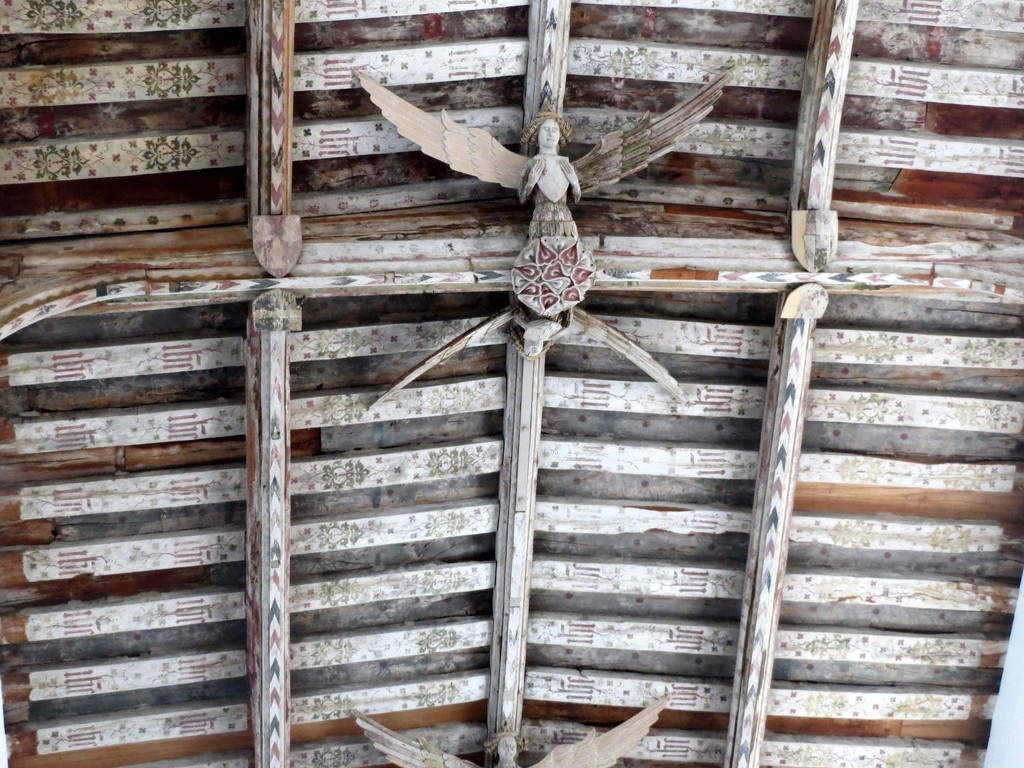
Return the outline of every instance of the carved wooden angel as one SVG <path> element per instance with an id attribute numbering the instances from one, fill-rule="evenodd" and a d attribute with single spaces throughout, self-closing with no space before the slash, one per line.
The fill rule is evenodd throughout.
<path id="1" fill-rule="evenodd" d="M 669 700 L 665 696 L 620 725 L 600 735 L 592 729 L 578 742 L 558 746 L 532 768 L 609 768 L 635 748 L 653 725 Z M 404 768 L 478 768 L 475 764 L 444 752 L 426 741 L 414 742 L 367 717 L 360 717 L 357 722 L 378 750 L 393 763 Z M 515 759 L 515 749 L 503 750 L 499 741 L 499 768 L 518 768 Z"/>
<path id="2" fill-rule="evenodd" d="M 439 118 L 410 104 L 365 74 L 357 75 L 362 86 L 402 136 L 420 146 L 423 153 L 447 163 L 453 169 L 518 191 L 522 203 L 532 198 L 534 207 L 527 246 L 517 255 L 512 272 L 513 289 L 520 304 L 486 321 L 488 332 L 511 322 L 511 341 L 529 358 L 540 354 L 575 321 L 582 333 L 608 343 L 679 397 L 679 386 L 664 368 L 623 334 L 583 311 L 572 311 L 594 284 L 598 271 L 590 253 L 584 249 L 567 203 L 569 194 L 575 202 L 587 191 L 610 184 L 639 171 L 669 151 L 711 111 L 729 77 L 727 72 L 704 87 L 691 99 L 656 117 L 646 114 L 634 127 L 609 133 L 583 157 L 573 162 L 557 153 L 572 131 L 559 114 L 544 110 L 524 129 L 523 143 L 537 142 L 538 153 L 530 158 L 508 150 L 483 129 L 468 127 L 454 121 L 442 109 Z M 384 397 L 482 337 L 474 328 L 422 362 L 386 393 Z"/>

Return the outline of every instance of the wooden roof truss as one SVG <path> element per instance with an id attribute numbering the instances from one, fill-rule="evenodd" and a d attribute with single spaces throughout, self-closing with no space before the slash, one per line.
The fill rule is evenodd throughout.
<path id="1" fill-rule="evenodd" d="M 87 126 L 108 108 L 111 127 L 101 136 L 86 127 L 0 144 L 5 238 L 114 233 L 118 236 L 0 246 L 5 432 L 0 514 L 7 525 L 0 568 L 9 608 L 0 619 L 11 768 L 44 768 L 81 755 L 85 766 L 225 768 L 380 764 L 351 722 L 357 711 L 492 763 L 496 739 L 513 738 L 524 759 L 670 695 L 669 712 L 633 756 L 640 761 L 730 766 L 980 765 L 1019 575 L 1024 283 L 1019 228 L 1022 137 L 1004 124 L 1023 107 L 1024 80 L 984 44 L 1020 41 L 1024 25 L 1006 2 L 900 4 L 890 0 L 647 2 L 637 6 L 538 0 L 519 35 L 519 0 L 475 6 L 452 2 L 186 4 L 59 4 L 13 0 L 8 35 L 119 35 L 134 58 L 8 66 L 0 90 L 12 114 L 7 136 L 63 113 Z M 496 333 L 395 398 L 369 406 L 401 369 L 503 305 L 525 228 L 502 193 L 433 168 L 359 99 L 352 73 L 362 67 L 431 108 L 433 82 L 458 119 L 489 127 L 509 145 L 545 102 L 567 112 L 584 144 L 632 117 L 646 83 L 658 105 L 730 65 L 738 97 L 645 178 L 624 180 L 579 208 L 579 226 L 604 272 L 588 303 L 678 373 L 686 400 L 675 401 L 579 334 L 568 334 L 545 358 L 524 359 Z M 670 37 L 658 24 L 793 30 L 810 17 L 807 57 L 765 43 L 764 50 Z M 905 45 L 879 30 L 888 23 L 914 36 L 966 29 L 967 64 L 930 53 L 917 65 L 853 54 L 859 28 L 866 48 Z M 203 100 L 166 116 L 170 130 L 136 135 L 135 101 L 174 105 Z M 96 193 L 95 179 L 123 180 L 125 193 L 63 207 L 49 203 Z M 164 47 L 156 60 L 126 30 L 142 15 Z M 168 187 L 143 209 L 131 201 L 148 173 Z M 975 195 L 961 205 L 941 196 L 951 178 Z M 387 42 L 391 19 L 420 37 Z M 184 172 L 198 173 L 186 200 L 173 191 Z M 840 126 L 848 93 L 859 124 Z M 796 113 L 777 94 L 801 91 Z M 190 54 L 172 55 L 176 29 Z M 876 103 L 881 127 L 864 127 Z"/>

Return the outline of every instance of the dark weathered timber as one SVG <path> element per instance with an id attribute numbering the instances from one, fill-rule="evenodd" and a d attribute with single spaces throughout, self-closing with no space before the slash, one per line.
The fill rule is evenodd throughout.
<path id="1" fill-rule="evenodd" d="M 388 448 L 402 446 L 415 446 L 457 441 L 501 434 L 501 411 L 485 411 L 474 413 L 465 413 L 436 417 L 386 421 L 370 424 L 321 428 L 323 451 L 340 452 L 361 448 Z"/>
<path id="2" fill-rule="evenodd" d="M 528 663 L 532 665 L 644 673 L 664 675 L 711 678 L 717 678 L 720 683 L 732 675 L 735 659 L 728 655 L 716 656 L 682 653 L 668 653 L 645 651 L 641 653 L 627 650 L 600 650 L 530 644 L 527 651 Z"/>
<path id="3" fill-rule="evenodd" d="M 713 503 L 738 506 L 750 504 L 753 485 L 752 481 L 728 480 L 724 481 L 690 478 L 645 477 L 636 475 L 624 475 L 581 470 L 540 470 L 538 478 L 538 494 L 547 497 L 576 497 L 600 500 L 609 498 L 630 499 L 647 503 L 662 501 L 690 504 Z"/>
<path id="4" fill-rule="evenodd" d="M 1024 67 L 1024 54 L 1020 50 L 1019 33 L 911 24 L 890 24 L 862 19 L 858 22 L 855 39 L 855 50 L 858 57 L 898 61 L 926 62 L 971 67 L 1018 70 Z"/>
<path id="5" fill-rule="evenodd" d="M 627 559 L 633 561 L 648 559 L 672 560 L 683 563 L 710 557 L 723 564 L 742 565 L 746 554 L 747 536 L 740 534 L 731 534 L 718 536 L 699 534 L 677 534 L 654 530 L 642 532 L 610 536 L 540 532 L 536 534 L 534 546 L 538 554 L 552 555 L 570 559 L 603 558 Z"/>
<path id="6" fill-rule="evenodd" d="M 606 614 L 643 620 L 660 619 L 670 621 L 683 619 L 739 621 L 739 600 L 694 599 L 673 599 L 621 594 L 579 594 L 569 591 L 558 592 L 534 589 L 531 594 L 531 611 L 542 611 L 582 615 Z"/>
<path id="7" fill-rule="evenodd" d="M 494 108 L 522 103 L 522 78 L 501 77 L 440 83 L 430 83 L 390 87 L 393 92 L 416 106 L 429 111 L 435 111 L 441 108 L 452 109 Z M 367 92 L 360 88 L 327 91 L 303 91 L 295 94 L 295 115 L 298 120 L 348 120 L 359 117 L 379 115 L 379 108 L 372 103 Z"/>
<path id="8" fill-rule="evenodd" d="M 383 660 L 378 662 L 367 662 L 314 669 L 292 671 L 292 686 L 297 695 L 318 690 L 347 686 L 379 684 L 385 682 L 393 684 L 401 681 L 421 679 L 427 676 L 486 670 L 488 661 L 486 649 L 479 649 L 473 652 L 451 653 L 440 653 Z"/>
<path id="9" fill-rule="evenodd" d="M 674 441 L 724 445 L 742 449 L 756 449 L 759 427 L 759 419 L 717 419 L 689 416 L 662 416 L 608 412 L 593 410 L 558 409 L 550 408 L 545 411 L 544 428 L 546 434 L 561 436 L 600 437 L 643 441 L 647 440 L 661 442 Z"/>
<path id="10" fill-rule="evenodd" d="M 571 32 L 572 36 L 623 41 L 643 41 L 780 51 L 803 51 L 806 46 L 811 20 L 804 18 L 672 8 L 619 7 L 608 5 L 573 5 Z"/>
<path id="11" fill-rule="evenodd" d="M 607 108 L 662 113 L 692 97 L 701 87 L 697 84 L 644 81 L 629 79 L 624 81 L 612 80 L 608 78 L 570 75 L 567 79 L 566 108 Z M 799 100 L 795 93 L 772 89 L 727 87 L 716 104 L 713 114 L 714 119 L 763 119 L 774 123 L 795 124 Z"/>
<path id="12" fill-rule="evenodd" d="M 6 215 L 30 215 L 53 211 L 84 211 L 140 205 L 155 205 L 197 202 L 201 200 L 229 200 L 243 197 L 244 173 L 243 168 L 213 168 L 204 170 L 183 171 L 160 174 L 160 184 L 155 184 L 149 176 L 45 182 L 0 186 L 0 207 Z"/>
<path id="13" fill-rule="evenodd" d="M 60 107 L 33 107 L 8 110 L 6 119 L 0 122 L 0 140 L 5 142 L 58 139 L 108 134 L 113 135 L 152 132 L 174 133 L 200 128 L 225 129 L 240 126 L 244 120 L 244 96 L 222 96 L 167 100 L 155 108 L 152 101 L 121 102 L 112 104 L 67 105 Z"/>
<path id="14" fill-rule="evenodd" d="M 5 35 L 4 55 L 0 60 L 1 66 L 27 65 L 68 65 L 118 61 L 142 60 L 240 54 L 244 51 L 244 34 L 241 28 L 168 31 L 124 32 L 113 34 L 71 35 L 63 34 Z"/>
<path id="15" fill-rule="evenodd" d="M 494 552 L 493 534 L 475 536 L 462 536 L 382 547 L 368 547 L 346 551 L 294 556 L 291 561 L 292 572 L 296 578 L 314 576 L 319 580 L 326 578 L 346 578 L 352 576 L 365 575 L 366 569 L 408 565 L 491 559 Z"/>
<path id="16" fill-rule="evenodd" d="M 1008 459 L 1024 460 L 1024 441 L 1018 436 L 988 434 L 979 432 L 932 429 L 921 427 L 884 427 L 865 424 L 842 424 L 814 422 L 808 424 L 805 433 L 805 448 L 823 451 L 862 453 L 896 458 L 929 456 L 951 460 Z"/>
<path id="17" fill-rule="evenodd" d="M 482 9 L 465 12 L 386 17 L 326 23 L 305 23 L 296 25 L 296 51 L 318 51 L 335 49 L 352 50 L 398 46 L 408 44 L 475 40 L 499 37 L 525 38 L 527 30 L 527 9 L 521 5 L 508 8 Z"/>
<path id="18" fill-rule="evenodd" d="M 823 361 L 814 368 L 814 386 L 818 388 L 837 388 L 854 387 L 869 390 L 905 391 L 920 387 L 934 393 L 977 395 L 988 395 L 998 398 L 1012 398 L 1024 390 L 1024 372 L 1012 370 L 995 370 L 980 368 L 845 365 Z"/>
<path id="19" fill-rule="evenodd" d="M 979 303 L 945 300 L 930 300 L 921 305 L 910 305 L 899 298 L 867 294 L 833 294 L 819 327 L 826 328 L 873 328 L 885 330 L 897 327 L 902 331 L 937 333 L 954 332 L 958 334 L 995 335 L 1002 333 L 1020 333 L 1022 329 L 1022 307 L 1006 304 Z"/>
<path id="20" fill-rule="evenodd" d="M 981 137 L 1017 140 L 1024 138 L 1024 129 L 1019 111 L 1006 108 L 990 108 L 949 104 L 928 104 L 926 123 L 927 130 L 933 133 L 956 136 L 968 135 L 974 137 Z"/>
<path id="21" fill-rule="evenodd" d="M 407 598 L 391 601 L 382 601 L 348 608 L 295 614 L 292 620 L 292 635 L 295 642 L 323 632 L 347 631 L 437 619 L 472 617 L 491 617 L 491 590 L 458 595 L 433 598 Z"/>

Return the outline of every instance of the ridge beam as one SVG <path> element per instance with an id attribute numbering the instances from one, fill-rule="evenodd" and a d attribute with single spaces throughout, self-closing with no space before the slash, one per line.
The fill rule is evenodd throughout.
<path id="1" fill-rule="evenodd" d="M 544 390 L 544 353 L 535 358 L 526 358 L 510 343 L 507 354 L 507 402 L 504 427 L 505 443 L 499 491 L 499 516 L 496 549 L 497 568 L 494 595 L 494 625 L 491 656 L 492 683 L 488 711 L 488 736 L 497 740 L 497 754 L 511 754 L 514 764 L 517 753 L 524 695 L 528 615 L 531 575 L 533 564 L 533 535 L 535 518 L 537 477 Z M 487 751 L 487 767 L 498 765 L 497 755 Z"/>
<path id="2" fill-rule="evenodd" d="M 524 92 L 524 130 L 538 114 L 546 109 L 561 113 L 565 94 L 569 45 L 569 23 L 571 0 L 540 0 L 530 3 L 529 26 L 529 43 Z"/>
<path id="3" fill-rule="evenodd" d="M 810 283 L 793 291 L 782 304 L 770 364 L 747 564 L 745 573 L 736 669 L 730 707 L 726 768 L 758 768 L 769 703 L 774 652 L 787 562 L 790 523 L 794 504 L 804 423 L 808 404 L 813 332 L 828 303 L 827 292 L 819 286 Z"/>
<path id="4" fill-rule="evenodd" d="M 808 53 L 805 63 L 797 131 L 794 147 L 794 168 L 790 197 L 792 248 L 797 259 L 808 271 L 822 271 L 838 255 L 838 214 L 830 208 L 839 142 L 840 121 L 848 81 L 854 29 L 856 24 L 859 0 L 816 0 Z"/>
<path id="5" fill-rule="evenodd" d="M 252 303 L 246 349 L 247 411 L 247 505 L 245 538 L 246 572 L 247 671 L 250 683 L 251 719 L 254 740 L 256 768 L 286 768 L 289 764 L 289 548 L 290 506 L 289 355 L 288 332 L 300 330 L 301 313 L 293 296 L 280 290 L 264 293 Z"/>

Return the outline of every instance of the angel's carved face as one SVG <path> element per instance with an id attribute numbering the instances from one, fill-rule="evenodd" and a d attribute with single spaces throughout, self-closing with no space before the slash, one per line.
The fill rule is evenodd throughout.
<path id="1" fill-rule="evenodd" d="M 541 125 L 538 130 L 537 136 L 538 148 L 541 154 L 553 154 L 557 153 L 558 148 L 561 136 L 559 125 L 554 119 L 547 119 Z"/>

